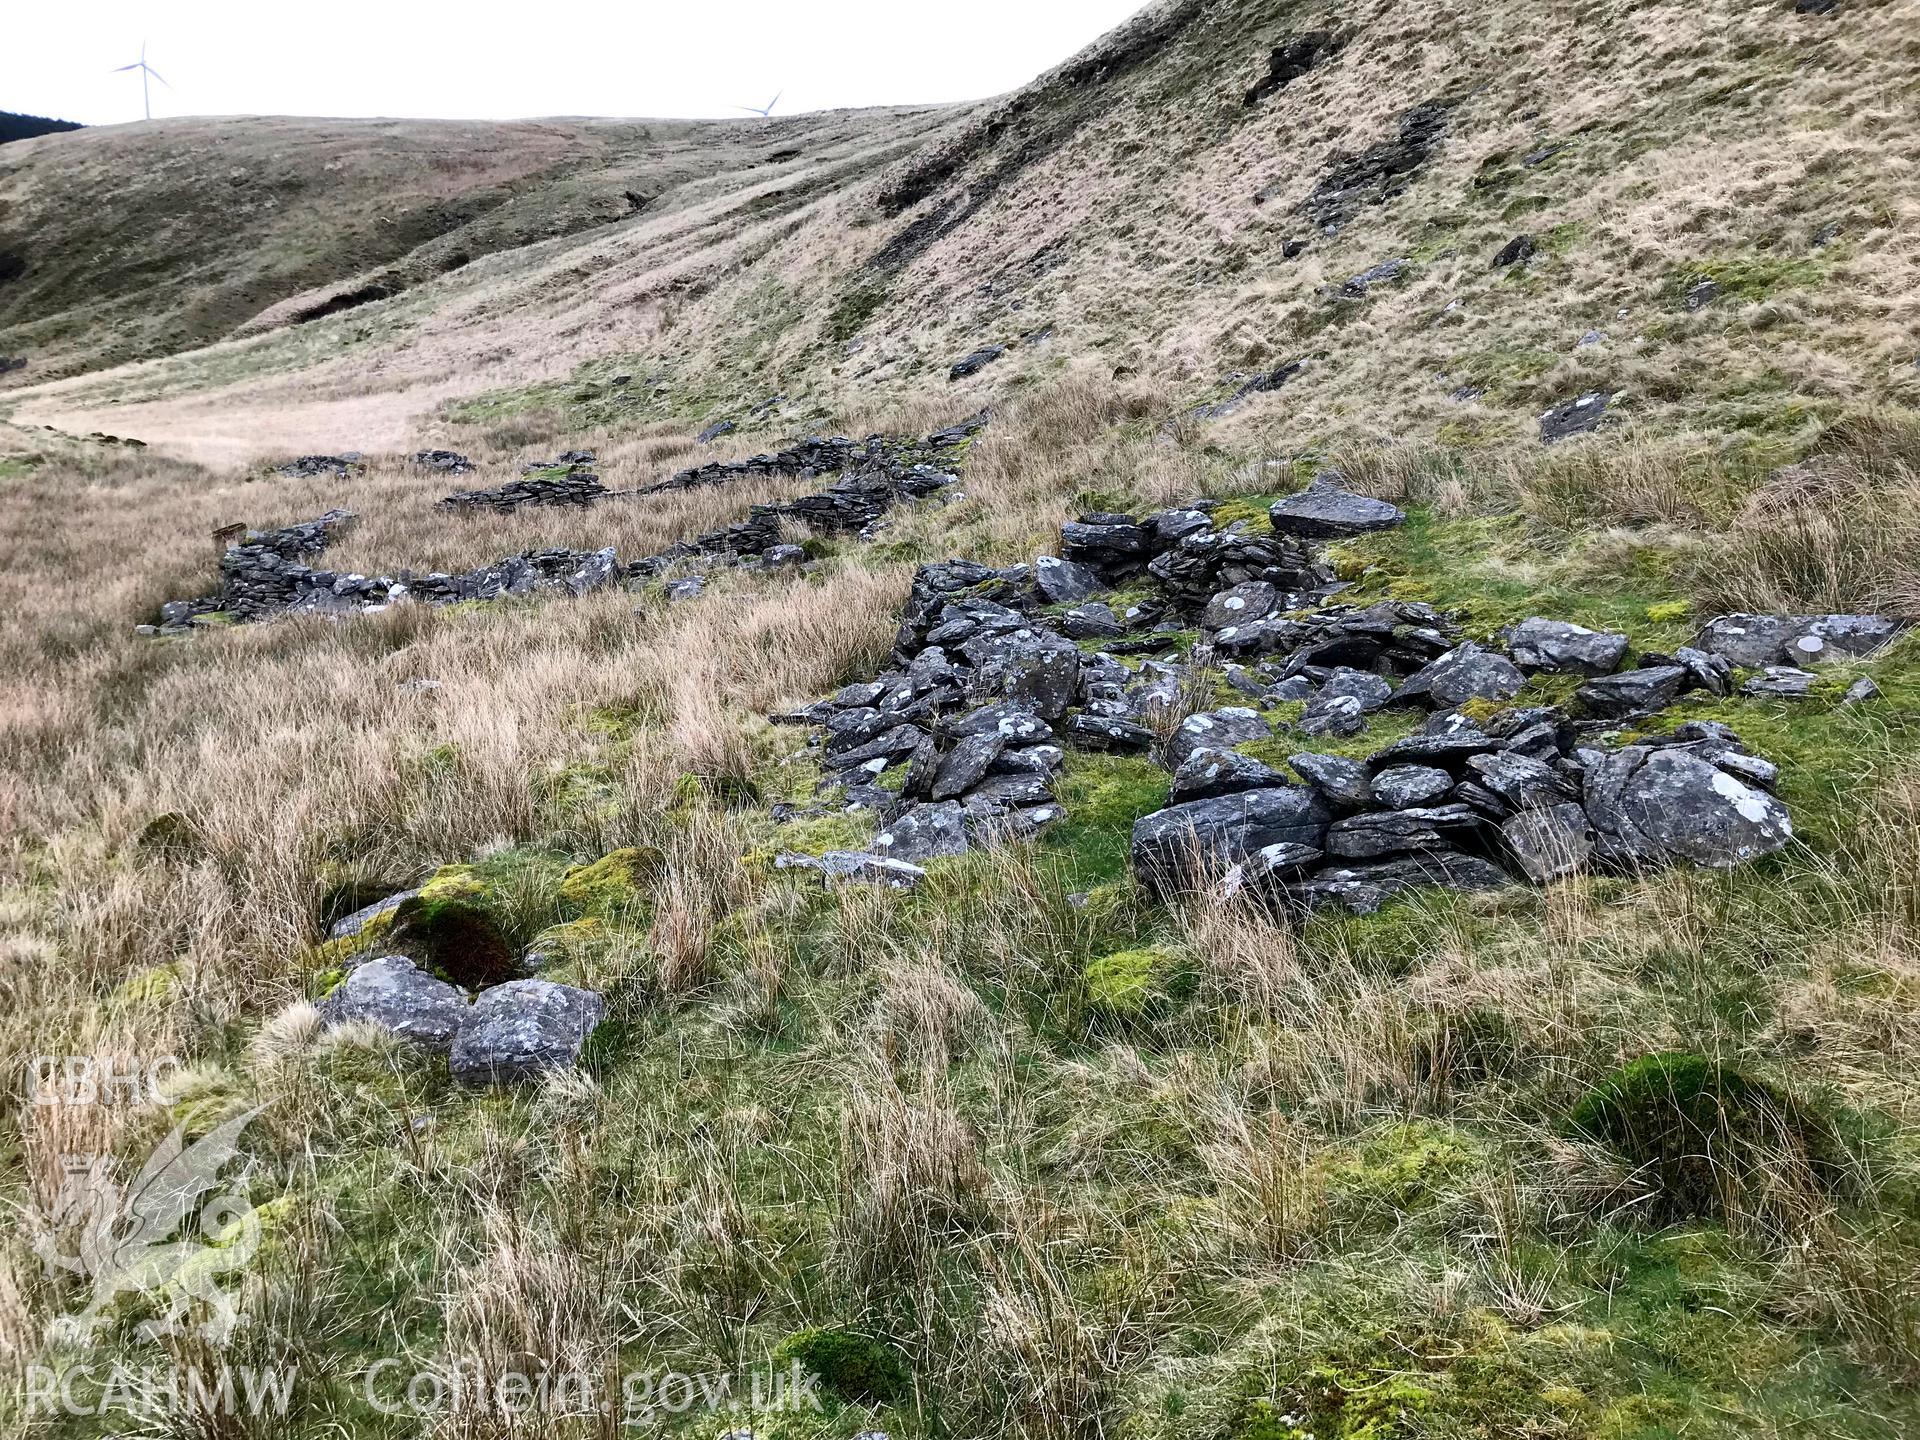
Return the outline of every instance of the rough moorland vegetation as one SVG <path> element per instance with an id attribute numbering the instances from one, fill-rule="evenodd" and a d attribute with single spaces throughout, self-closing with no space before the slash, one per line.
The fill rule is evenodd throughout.
<path id="1" fill-rule="evenodd" d="M 964 111 L 744 124 L 742 147 L 829 146 L 687 181 L 671 202 L 581 234 L 507 235 L 486 258 L 305 322 L 268 305 L 374 283 L 342 263 L 217 324 L 142 350 L 172 357 L 41 385 L 21 369 L 0 436 L 0 1061 L 23 1077 L 42 1054 L 186 1061 L 138 1104 L 10 1104 L 1 1152 L 0 1345 L 8 1364 L 297 1368 L 290 1415 L 170 1421 L 174 1434 L 510 1436 L 635 1434 L 590 1406 L 383 1408 L 364 1380 L 380 1362 L 475 1376 L 782 1375 L 818 1376 L 822 1408 L 653 1411 L 645 1426 L 687 1437 L 1206 1437 L 1905 1435 L 1920 1425 L 1920 484 L 1912 129 L 1920 15 L 1906 3 L 1295 6 L 1192 0 L 1161 6 L 1016 96 Z M 77 1335 L 54 1325 L 91 1296 L 73 1267 L 72 1156 L 114 1157 L 126 1178 L 170 1135 L 214 1136 L 243 1116 L 234 1157 L 258 1246 L 221 1284 L 240 1317 L 229 1340 L 141 1333 L 156 1304 L 122 1295 Z M 8 310 L 0 347 L 91 370 L 112 330 L 57 299 Z M 125 1419 L 49 1415 L 0 1399 L 11 1434 L 118 1434 Z M 183 323 L 186 277 L 148 293 L 156 331 Z M 25 146 L 16 178 L 87 134 Z"/>

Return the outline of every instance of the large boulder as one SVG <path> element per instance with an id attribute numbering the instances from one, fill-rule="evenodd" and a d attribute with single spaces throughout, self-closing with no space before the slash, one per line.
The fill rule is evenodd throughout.
<path id="1" fill-rule="evenodd" d="M 1498 865 L 1479 857 L 1448 849 L 1436 849 L 1368 864 L 1356 864 L 1326 868 L 1287 888 L 1288 899 L 1309 910 L 1338 909 L 1358 914 L 1373 914 L 1392 899 L 1423 888 L 1442 888 L 1465 891 L 1497 890 L 1514 882 Z"/>
<path id="2" fill-rule="evenodd" d="M 950 366 L 949 377 L 952 382 L 972 377 L 1006 353 L 1006 347 L 1002 345 L 990 345 L 970 353 Z"/>
<path id="3" fill-rule="evenodd" d="M 1553 407 L 1539 417 L 1540 437 L 1543 443 L 1550 444 L 1596 429 L 1600 424 L 1613 397 L 1607 392 L 1594 391 L 1583 394 Z"/>
<path id="4" fill-rule="evenodd" d="M 931 859 L 963 855 L 969 850 L 962 805 L 954 801 L 919 804 L 897 818 L 875 837 L 873 851 L 888 858 L 919 864 Z"/>
<path id="5" fill-rule="evenodd" d="M 1578 785 L 1554 766 L 1538 758 L 1510 749 L 1505 751 L 1468 757 L 1466 764 L 1476 783 L 1508 809 L 1516 810 L 1555 805 L 1565 800 L 1578 798 Z"/>
<path id="6" fill-rule="evenodd" d="M 1092 601 L 1070 608 L 1060 619 L 1060 630 L 1068 637 L 1075 640 L 1106 639 L 1125 634 L 1126 626 L 1107 603 Z"/>
<path id="7" fill-rule="evenodd" d="M 962 802 L 965 819 L 969 822 L 1005 815 L 1011 811 L 1051 805 L 1054 798 L 1051 792 L 1049 777 L 1041 774 L 1025 773 L 992 776 L 967 793 Z"/>
<path id="8" fill-rule="evenodd" d="M 1358 809 L 1370 806 L 1373 800 L 1371 785 L 1367 769 L 1361 762 L 1343 757 L 1312 753 L 1290 755 L 1287 763 L 1336 807 L 1347 809 Z"/>
<path id="9" fill-rule="evenodd" d="M 1329 854 L 1346 859 L 1369 859 L 1400 853 L 1451 849 L 1453 840 L 1476 833 L 1485 823 L 1479 814 L 1464 804 L 1446 805 L 1364 813 L 1335 821 L 1327 831 L 1324 847 Z"/>
<path id="10" fill-rule="evenodd" d="M 1635 745 L 1604 755 L 1587 770 L 1584 809 L 1596 835 L 1596 852 L 1609 861 L 1639 867 L 1656 867 L 1682 861 L 1713 868 L 1729 868 L 1780 851 L 1793 837 L 1790 813 L 1780 800 L 1701 754 L 1701 747 Z"/>
<path id="11" fill-rule="evenodd" d="M 1365 717 L 1386 705 L 1394 694 L 1391 683 L 1380 675 L 1343 666 L 1331 670 L 1303 710 L 1298 729 L 1308 736 L 1328 735 L 1352 736 L 1365 728 Z"/>
<path id="12" fill-rule="evenodd" d="M 1201 749 L 1228 750 L 1240 744 L 1269 738 L 1272 732 L 1268 722 L 1252 709 L 1244 707 L 1226 707 L 1215 711 L 1192 715 L 1182 722 L 1168 744 L 1168 764 L 1177 770 L 1194 751 Z"/>
<path id="13" fill-rule="evenodd" d="M 1279 597 L 1274 586 L 1264 581 L 1249 581 L 1214 596 L 1203 613 L 1201 623 L 1204 628 L 1216 630 L 1228 626 L 1239 626 L 1267 618 L 1275 609 Z"/>
<path id="14" fill-rule="evenodd" d="M 1268 513 L 1274 531 L 1310 539 L 1337 539 L 1374 531 L 1393 528 L 1405 523 L 1406 513 L 1389 503 L 1349 492 L 1338 481 L 1337 472 L 1324 472 L 1313 480 L 1308 489 L 1275 502 Z"/>
<path id="15" fill-rule="evenodd" d="M 1088 597 L 1101 587 L 1100 577 L 1090 568 L 1074 561 L 1044 554 L 1035 561 L 1034 572 L 1036 588 L 1049 604 L 1074 604 Z"/>
<path id="16" fill-rule="evenodd" d="M 1886 617 L 1844 614 L 1784 616 L 1733 614 L 1712 619 L 1702 630 L 1697 646 L 1745 669 L 1781 664 L 1799 665 L 1868 654 L 1887 644 L 1900 631 L 1900 623 Z"/>
<path id="17" fill-rule="evenodd" d="M 996 729 L 978 733 L 961 738 L 940 764 L 930 786 L 930 798 L 936 801 L 955 799 L 975 787 L 986 777 L 1006 745 L 1006 737 Z"/>
<path id="18" fill-rule="evenodd" d="M 1077 713 L 1068 722 L 1068 737 L 1081 748 L 1118 753 L 1142 754 L 1151 749 L 1155 740 L 1155 733 L 1145 726 L 1117 718 Z"/>
<path id="19" fill-rule="evenodd" d="M 975 669 L 970 688 L 975 699 L 1001 698 L 1018 703 L 1045 720 L 1061 719 L 1077 696 L 1082 652 L 1069 639 L 1047 630 L 1025 628 L 1001 634 L 977 636 L 965 642 L 961 649 Z"/>
<path id="20" fill-rule="evenodd" d="M 1625 659 L 1630 643 L 1627 635 L 1611 632 L 1597 632 L 1572 623 L 1534 617 L 1510 627 L 1502 637 L 1513 660 L 1524 670 L 1574 673 L 1600 677 L 1616 672 Z"/>
<path id="21" fill-rule="evenodd" d="M 1458 774 L 1464 771 L 1467 761 L 1473 756 L 1507 749 L 1507 741 L 1487 734 L 1470 724 L 1433 733 L 1423 733 L 1407 737 L 1372 755 L 1366 762 L 1374 774 L 1395 765 L 1431 765 Z"/>
<path id="22" fill-rule="evenodd" d="M 575 1065 L 586 1040 L 604 1017 L 603 999 L 593 991 L 541 980 L 517 980 L 485 990 L 463 1019 L 450 1052 L 450 1066 L 455 1079 L 467 1084 L 502 1084 L 532 1079 Z"/>
<path id="23" fill-rule="evenodd" d="M 1501 700 L 1512 697 L 1525 685 L 1525 677 L 1510 659 L 1468 640 L 1434 660 L 1408 678 L 1394 696 L 1396 704 L 1423 700 L 1436 708 L 1453 709 L 1475 699 Z"/>
<path id="24" fill-rule="evenodd" d="M 1316 789 L 1282 785 L 1174 806 L 1140 818 L 1132 828 L 1131 861 L 1142 883 L 1156 893 L 1169 893 L 1242 861 L 1268 845 L 1289 844 L 1320 848 L 1333 816 Z"/>
<path id="25" fill-rule="evenodd" d="M 1231 750 L 1200 748 L 1190 752 L 1178 767 L 1172 785 L 1170 799 L 1175 805 L 1239 792 L 1288 784 L 1286 778 L 1262 762 Z"/>
<path id="26" fill-rule="evenodd" d="M 1587 863 L 1594 850 L 1592 829 L 1581 806 L 1571 803 L 1562 803 L 1516 813 L 1501 824 L 1502 837 L 1515 863 L 1534 883 L 1542 884 L 1580 871 Z"/>
<path id="27" fill-rule="evenodd" d="M 923 732 L 911 724 L 901 724 L 887 729 L 873 739 L 846 749 L 835 749 L 829 744 L 829 756 L 835 767 L 848 768 L 859 766 L 874 760 L 883 760 L 889 763 L 911 756 L 924 739 Z"/>
<path id="28" fill-rule="evenodd" d="M 1575 697 L 1590 715 L 1601 718 L 1620 718 L 1659 711 L 1672 703 L 1692 683 L 1692 672 L 1683 665 L 1656 666 L 1595 678 L 1579 689 Z"/>
<path id="29" fill-rule="evenodd" d="M 1009 745 L 1028 745 L 1046 743 L 1055 737 L 1050 725 L 1019 704 L 1003 702 L 978 708 L 955 720 L 947 722 L 944 728 L 952 735 L 962 737 L 991 732 L 1001 735 Z"/>
<path id="30" fill-rule="evenodd" d="M 429 1050 L 446 1051 L 470 1008 L 466 992 L 419 969 L 411 958 L 390 955 L 359 964 L 318 1006 L 323 1021 L 329 1028 L 357 1021 L 370 1023 Z"/>
<path id="31" fill-rule="evenodd" d="M 1454 787 L 1454 779 L 1448 772 L 1434 767 L 1418 765 L 1404 765 L 1387 768 L 1371 779 L 1370 789 L 1375 803 L 1389 810 L 1404 810 L 1432 803 L 1447 795 Z"/>

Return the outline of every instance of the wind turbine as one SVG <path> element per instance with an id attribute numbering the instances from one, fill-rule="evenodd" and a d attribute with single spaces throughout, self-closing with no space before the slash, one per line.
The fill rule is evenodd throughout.
<path id="1" fill-rule="evenodd" d="M 784 91 L 776 93 L 775 97 L 763 108 L 736 106 L 729 107 L 765 118 L 769 118 Z"/>
<path id="2" fill-rule="evenodd" d="M 148 81 L 148 76 L 171 89 L 171 87 L 158 72 L 148 65 L 145 59 L 146 41 L 143 40 L 140 58 L 136 63 L 116 68 L 111 73 L 121 73 L 138 69 L 141 73 L 143 92 L 143 107 L 146 119 L 151 120 L 150 95 Z"/>

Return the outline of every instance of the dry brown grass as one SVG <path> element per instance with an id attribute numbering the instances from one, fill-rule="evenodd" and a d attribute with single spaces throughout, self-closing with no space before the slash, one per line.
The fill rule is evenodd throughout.
<path id="1" fill-rule="evenodd" d="M 1246 462 L 1315 451 L 1370 489 L 1457 516 L 1518 512 L 1616 579 L 1631 544 L 1719 545 L 1699 594 L 1731 604 L 1911 604 L 1913 455 L 1896 424 L 1832 436 L 1839 464 L 1758 492 L 1715 412 L 1756 370 L 1783 367 L 1815 405 L 1908 393 L 1886 361 L 1912 314 L 1912 259 L 1890 239 L 1914 202 L 1895 99 L 1913 64 L 1885 6 L 1825 32 L 1814 64 L 1774 73 L 1776 12 L 1644 7 L 1597 41 L 1620 89 L 1577 84 L 1590 60 L 1555 9 L 1448 4 L 1355 11 L 1365 46 L 1250 118 L 1230 63 L 1177 101 L 1130 89 L 903 274 L 856 355 L 819 347 L 828 298 L 885 237 L 850 190 L 887 157 L 854 143 L 802 209 L 741 209 L 786 181 L 715 186 L 670 218 L 473 267 L 337 353 L 355 319 L 32 396 L 33 411 L 146 436 L 235 468 L 265 452 L 363 447 L 380 453 L 354 481 L 243 480 L 162 457 L 30 438 L 50 463 L 3 481 L 0 658 L 0 1058 L 74 1042 L 211 1057 L 197 1091 L 281 1094 L 263 1141 L 300 1199 L 248 1310 L 275 1342 L 477 1352 L 486 1365 L 606 1363 L 616 1350 L 728 1368 L 829 1317 L 888 1329 L 956 1432 L 1067 1437 L 1228 1431 L 1247 1392 L 1349 1357 L 1367 1325 L 1425 1356 L 1459 1354 L 1487 1315 L 1519 1352 L 1589 1287 L 1647 1197 L 1618 1159 L 1563 1133 L 1566 1108 L 1600 1073 L 1653 1047 L 1696 1046 L 1820 1080 L 1909 1133 L 1915 1118 L 1915 806 L 1894 784 L 1839 857 L 1777 878 L 1814 917 L 1766 910 L 1765 886 L 1678 876 L 1410 906 L 1384 921 L 1305 927 L 1228 906 L 1164 914 L 1112 885 L 1078 897 L 1055 857 L 1027 847 L 937 872 L 913 898 L 771 874 L 752 787 L 778 784 L 792 738 L 759 718 L 881 665 L 917 559 L 1029 560 L 1077 506 L 1162 504 L 1275 484 Z M 366 569 L 463 567 L 539 544 L 646 553 L 792 491 L 757 485 L 504 518 L 445 516 L 432 503 L 453 486 L 500 484 L 528 457 L 582 444 L 616 488 L 771 443 L 803 413 L 850 432 L 927 433 L 993 399 L 957 498 L 890 515 L 883 550 L 847 548 L 808 576 L 716 575 L 704 599 L 674 607 L 633 595 L 266 625 L 155 644 L 129 634 L 160 600 L 206 588 L 216 523 L 281 524 L 345 503 L 366 520 L 327 562 Z M 467 1101 L 380 1035 L 317 1027 L 306 964 L 332 902 L 514 846 L 547 845 L 582 860 L 630 843 L 664 854 L 643 915 L 616 920 L 587 977 L 612 995 L 618 1061 L 533 1096 Z M 1905 1374 L 1914 1353 L 1907 1241 L 1856 1231 L 1785 1185 L 1729 1241 L 1805 1357 L 1837 1336 L 1875 1377 Z M 1323 162 L 1466 71 L 1525 76 L 1465 100 L 1447 148 L 1414 192 L 1283 265 L 1293 195 L 1256 212 L 1247 191 L 1271 178 L 1303 190 Z M 420 419 L 429 401 L 658 348 L 676 352 L 674 384 L 720 408 L 787 390 L 789 410 L 730 445 L 696 451 L 677 408 L 623 429 L 579 429 L 565 396 L 473 425 Z M 1756 220 L 1855 187 L 1857 230 L 1819 285 L 1684 318 L 1660 309 L 1670 266 L 1763 243 Z M 1201 976 L 1177 1022 L 1115 1040 L 1089 1024 L 1082 967 L 1121 934 L 1169 947 Z M 1548 398 L 1605 381 L 1641 429 L 1541 453 L 1529 421 Z M 1467 196 L 1485 160 L 1576 135 L 1569 161 L 1517 182 L 1545 200 L 1512 221 Z M 1313 349 L 1317 365 L 1224 423 L 1182 418 L 1220 373 Z M 1555 1336 L 1594 1393 L 1639 1384 L 1627 1307 L 1618 1346 L 1583 1321 Z M 1417 273 L 1331 323 L 1319 285 L 1419 247 Z M 130 1140 L 17 1116 L 26 1182 L 44 1191 L 60 1148 Z M 1049 320 L 1059 334 L 956 386 L 937 367 L 965 348 Z M 1519 226 L 1560 233 L 1525 283 L 1489 279 L 1484 259 Z M 1770 135 L 1747 104 L 1705 105 L 1755 64 L 1784 118 Z M 483 473 L 460 481 L 411 473 L 404 452 L 432 443 L 472 453 Z M 0 1252 L 0 1347 L 48 1307 L 29 1279 L 13 1305 Z M 1234 39 L 1255 62 L 1279 22 L 1250 10 Z M 1058 236 L 1057 269 L 992 288 Z M 1444 397 L 1483 368 L 1490 394 L 1466 406 Z M 183 817 L 176 844 L 141 843 L 163 815 Z M 1571 351 L 1589 324 L 1612 333 L 1602 352 Z M 1211 99 L 1249 122 L 1213 129 Z M 1428 443 L 1457 418 L 1469 444 Z"/>

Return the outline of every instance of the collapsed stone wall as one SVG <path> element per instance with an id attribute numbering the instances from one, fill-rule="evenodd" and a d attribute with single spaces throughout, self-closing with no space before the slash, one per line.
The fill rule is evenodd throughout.
<path id="1" fill-rule="evenodd" d="M 610 494 L 596 474 L 575 468 L 561 475 L 530 475 L 493 489 L 454 492 L 437 503 L 441 508 L 467 512 L 486 510 L 498 513 L 510 513 L 524 507 L 589 507 Z"/>
<path id="2" fill-rule="evenodd" d="M 958 478 L 929 460 L 951 460 L 986 421 L 977 417 L 920 441 L 813 439 L 778 455 L 730 465 L 728 479 L 751 473 L 760 459 L 775 467 L 765 473 L 813 473 L 813 464 L 844 461 L 849 471 L 828 488 L 781 505 L 752 507 L 746 520 L 677 544 L 657 554 L 622 564 L 613 546 L 590 552 L 559 548 L 531 550 L 463 573 L 368 575 L 319 569 L 307 564 L 358 520 L 351 512 L 336 510 L 314 520 L 272 531 L 244 531 L 221 555 L 218 593 L 164 604 L 155 623 L 137 627 L 148 635 L 184 634 L 212 615 L 249 623 L 281 614 L 345 615 L 375 611 L 405 599 L 441 604 L 548 593 L 577 596 L 616 584 L 648 581 L 675 565 L 695 559 L 733 566 L 773 567 L 803 563 L 805 550 L 784 538 L 784 521 L 796 521 L 819 533 L 864 536 L 894 505 L 930 496 Z M 509 512 L 525 504 L 591 504 L 615 494 L 642 495 L 722 481 L 711 477 L 628 492 L 607 492 L 596 476 L 577 469 L 564 476 L 529 476 L 492 491 L 461 492 L 440 502 L 451 509 Z M 590 452 L 570 452 L 560 460 L 575 465 L 593 462 Z"/>
<path id="3" fill-rule="evenodd" d="M 1040 832 L 1065 817 L 1051 785 L 1071 748 L 1152 756 L 1171 772 L 1169 804 L 1133 825 L 1131 863 L 1144 887 L 1163 898 L 1204 888 L 1300 910 L 1331 906 L 1366 912 L 1419 885 L 1474 889 L 1548 881 L 1592 867 L 1735 866 L 1778 851 L 1792 839 L 1792 816 L 1774 791 L 1779 771 L 1724 726 L 1694 721 L 1658 737 L 1618 743 L 1622 722 L 1646 723 L 1688 691 L 1773 697 L 1808 694 L 1815 675 L 1791 664 L 1869 654 L 1897 634 L 1896 622 L 1873 616 L 1726 616 L 1671 655 L 1633 651 L 1631 637 L 1534 616 L 1484 644 L 1465 637 L 1455 618 L 1416 602 L 1352 603 L 1314 552 L 1315 543 L 1403 524 L 1397 508 L 1348 492 L 1331 472 L 1270 508 L 1271 535 L 1215 522 L 1209 502 L 1147 515 L 1087 514 L 1063 527 L 1059 555 L 1000 570 L 959 560 L 921 568 L 906 606 L 891 668 L 781 721 L 814 725 L 825 777 L 821 803 L 873 810 L 882 826 L 870 851 L 784 858 L 836 878 L 913 885 L 926 862 Z M 1315 751 L 1315 738 L 1361 736 L 1378 713 L 1399 709 L 1426 716 L 1413 734 L 1360 759 Z M 1515 704 L 1531 675 L 1560 673 L 1581 679 L 1568 706 Z M 1285 735 L 1300 740 L 1284 772 L 1240 749 Z M 1240 692 L 1248 704 L 1217 705 L 1216 683 Z M 1270 711 L 1293 702 L 1301 712 L 1277 727 Z M 1876 693 L 1864 677 L 1847 696 L 1854 704 Z"/>

